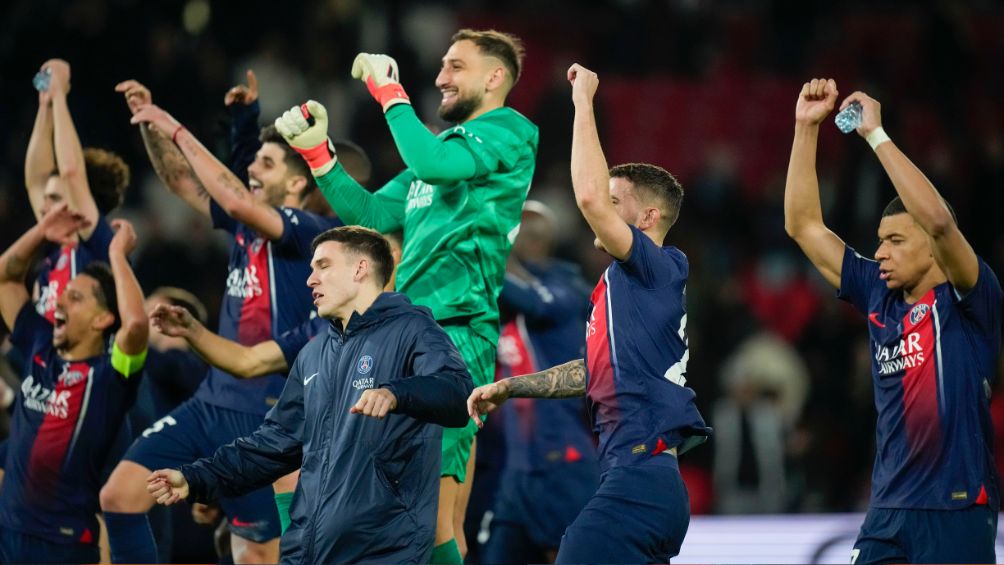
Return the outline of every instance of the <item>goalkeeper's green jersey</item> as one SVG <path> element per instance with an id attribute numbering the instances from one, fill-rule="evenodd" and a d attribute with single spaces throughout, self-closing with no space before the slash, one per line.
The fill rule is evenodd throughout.
<path id="1" fill-rule="evenodd" d="M 403 230 L 403 254 L 397 276 L 397 290 L 407 295 L 414 303 L 428 307 L 440 323 L 463 323 L 494 344 L 499 338 L 498 298 L 504 278 L 506 261 L 516 234 L 534 170 L 539 136 L 537 126 L 509 107 L 498 108 L 434 136 L 421 124 L 410 105 L 398 105 L 388 111 L 387 118 L 402 156 L 409 167 L 372 195 L 347 175 L 340 164 L 316 181 L 337 215 L 347 224 L 359 224 L 384 233 Z M 431 149 L 457 150 L 459 142 L 474 158 L 474 175 L 460 180 L 451 177 L 450 162 Z"/>

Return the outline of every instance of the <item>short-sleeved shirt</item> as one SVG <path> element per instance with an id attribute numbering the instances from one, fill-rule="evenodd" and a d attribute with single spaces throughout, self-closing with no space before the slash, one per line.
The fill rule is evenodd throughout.
<path id="1" fill-rule="evenodd" d="M 417 304 L 430 308 L 437 320 L 468 319 L 472 330 L 492 343 L 497 343 L 499 336 L 498 298 L 505 273 L 505 264 L 519 225 L 522 208 L 532 180 L 538 143 L 538 127 L 512 108 L 502 107 L 441 132 L 439 139 L 461 139 L 475 157 L 477 174 L 472 178 L 447 185 L 430 185 L 420 180 L 408 169 L 395 180 L 409 186 L 404 217 L 404 243 L 397 278 L 398 289 Z"/>
<path id="2" fill-rule="evenodd" d="M 588 382 L 587 390 L 595 432 L 598 436 L 601 469 L 640 463 L 650 456 L 675 447 L 681 452 L 706 440 L 710 433 L 695 405 L 695 392 L 684 385 L 689 356 L 685 299 L 689 267 L 685 255 L 673 246 L 661 247 L 632 225 L 633 241 L 628 259 L 613 262 L 603 274 L 591 296 L 592 308 L 586 332 Z"/>
<path id="3" fill-rule="evenodd" d="M 98 495 L 102 484 L 102 470 L 124 418 L 134 401 L 141 374 L 135 366 L 127 376 L 113 366 L 113 355 L 122 355 L 118 350 L 79 361 L 65 361 L 52 346 L 52 326 L 28 304 L 17 316 L 11 340 L 25 356 L 24 378 L 16 397 L 4 466 L 5 474 L 0 487 L 0 527 L 32 535 L 58 543 L 97 543 L 99 532 L 95 514 L 100 511 Z"/>
<path id="4" fill-rule="evenodd" d="M 988 404 L 1000 349 L 1002 310 L 1002 291 L 996 275 L 981 258 L 976 286 L 961 296 L 949 282 L 937 285 L 915 303 L 906 303 L 901 290 L 890 290 L 880 278 L 879 263 L 859 256 L 851 247 L 845 248 L 838 296 L 852 305 L 868 318 L 871 365 L 878 418 L 876 428 L 877 444 L 872 480 L 871 506 L 910 509 L 959 509 L 979 502 L 998 508 L 998 488 L 992 448 L 993 437 Z"/>
<path id="5" fill-rule="evenodd" d="M 269 340 L 309 320 L 313 308 L 311 294 L 306 282 L 310 274 L 311 244 L 315 237 L 328 229 L 342 225 L 338 219 L 319 216 L 302 210 L 282 207 L 277 208 L 284 224 L 282 237 L 274 242 L 266 239 L 249 227 L 233 219 L 214 202 L 210 206 L 214 226 L 233 235 L 234 239 L 230 254 L 226 288 L 220 312 L 219 335 L 248 346 Z M 277 400 L 285 383 L 283 375 L 278 373 L 255 379 L 240 379 L 213 366 L 194 396 L 210 404 L 243 412 L 264 415 Z"/>
<path id="6" fill-rule="evenodd" d="M 108 247 L 115 234 L 104 215 L 100 216 L 89 239 L 78 241 L 74 246 L 49 244 L 46 247 L 45 259 L 41 262 L 36 280 L 39 294 L 35 304 L 36 311 L 52 324 L 54 320 L 56 301 L 65 289 L 69 281 L 73 278 L 92 261 L 101 261 L 108 262 Z"/>

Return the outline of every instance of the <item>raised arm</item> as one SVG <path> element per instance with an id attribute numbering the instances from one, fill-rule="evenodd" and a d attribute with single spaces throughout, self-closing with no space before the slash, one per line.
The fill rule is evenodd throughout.
<path id="1" fill-rule="evenodd" d="M 44 67 L 51 69 L 50 94 L 52 98 L 53 138 L 54 153 L 60 178 L 65 182 L 68 190 L 67 195 L 71 209 L 81 214 L 89 223 L 89 227 L 81 231 L 82 239 L 88 239 L 96 226 L 99 215 L 97 206 L 89 187 L 82 147 L 69 110 L 67 98 L 69 92 L 70 66 L 63 60 L 49 60 Z"/>
<path id="2" fill-rule="evenodd" d="M 184 338 L 189 346 L 209 364 L 238 377 L 250 378 L 288 370 L 287 362 L 282 350 L 274 340 L 262 342 L 253 346 L 245 346 L 222 337 L 208 330 L 183 307 L 159 304 L 151 314 L 155 329 L 167 336 Z"/>
<path id="3" fill-rule="evenodd" d="M 819 125 L 833 109 L 837 95 L 836 83 L 831 79 L 814 79 L 803 85 L 796 106 L 796 123 L 793 145 L 787 175 L 784 201 L 785 229 L 788 235 L 793 238 L 816 268 L 829 283 L 836 288 L 840 287 L 842 266 L 845 243 L 825 225 L 823 220 L 816 169 L 816 160 Z"/>
<path id="4" fill-rule="evenodd" d="M 572 85 L 572 99 L 575 110 L 573 126 L 571 161 L 571 177 L 577 205 L 602 246 L 611 255 L 619 260 L 624 260 L 629 256 L 633 239 L 633 235 L 629 226 L 618 214 L 610 198 L 609 171 L 599 139 L 593 105 L 593 100 L 599 83 L 597 74 L 575 63 L 568 69 L 568 79 Z"/>
<path id="5" fill-rule="evenodd" d="M 494 410 L 509 398 L 565 398 L 583 396 L 586 391 L 586 367 L 583 359 L 578 359 L 536 373 L 504 379 L 476 388 L 467 399 L 468 414 L 481 426 L 480 416 Z"/>
<path id="6" fill-rule="evenodd" d="M 210 217 L 209 195 L 184 155 L 172 141 L 169 133 L 166 134 L 149 124 L 140 124 L 139 129 L 148 155 L 155 172 L 167 188 L 192 208 L 206 217 Z M 115 90 L 124 94 L 129 111 L 134 115 L 143 107 L 152 103 L 150 91 L 136 80 L 127 80 L 116 85 Z"/>
<path id="7" fill-rule="evenodd" d="M 863 92 L 854 92 L 843 101 L 841 108 L 856 101 L 862 105 L 862 123 L 856 132 L 868 141 L 893 184 L 906 209 L 931 240 L 935 260 L 958 292 L 965 293 L 976 285 L 979 273 L 979 264 L 975 252 L 960 230 L 944 200 L 929 180 L 899 148 L 890 140 L 881 125 L 881 107 L 878 102 Z"/>
<path id="8" fill-rule="evenodd" d="M 283 236 L 284 224 L 278 210 L 262 202 L 255 200 L 246 186 L 191 133 L 169 114 L 155 105 L 151 104 L 141 108 L 131 119 L 131 123 L 149 123 L 162 132 L 169 135 L 177 145 L 202 185 L 208 193 L 229 216 L 251 227 L 269 240 L 278 240 Z"/>
<path id="9" fill-rule="evenodd" d="M 133 226 L 127 220 L 117 219 L 110 222 L 116 232 L 109 246 L 109 260 L 115 281 L 117 304 L 121 325 L 115 337 L 115 342 L 119 350 L 128 355 L 140 355 L 145 353 L 148 347 L 149 321 L 145 310 L 143 293 L 129 263 L 128 256 L 136 247 L 137 238 Z"/>
<path id="10" fill-rule="evenodd" d="M 41 220 L 45 197 L 45 187 L 51 175 L 57 170 L 53 142 L 52 96 L 48 91 L 41 91 L 39 95 L 39 104 L 34 124 L 25 155 L 24 180 L 28 196 L 36 221 Z"/>
<path id="11" fill-rule="evenodd" d="M 30 267 L 32 256 L 46 239 L 61 244 L 74 244 L 75 234 L 81 229 L 87 226 L 87 221 L 78 213 L 69 211 L 68 204 L 64 202 L 56 205 L 36 224 L 29 229 L 0 256 L 0 315 L 9 329 L 13 328 L 17 315 L 29 298 L 25 285 L 25 278 Z"/>

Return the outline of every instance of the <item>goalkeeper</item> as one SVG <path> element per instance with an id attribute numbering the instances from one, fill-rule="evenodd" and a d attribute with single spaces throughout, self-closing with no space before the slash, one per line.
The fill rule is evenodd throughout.
<path id="1" fill-rule="evenodd" d="M 538 143 L 538 127 L 504 103 L 519 77 L 524 52 L 519 39 L 503 32 L 463 30 L 454 35 L 435 84 L 442 93 L 439 116 L 454 125 L 436 137 L 421 123 L 398 79 L 397 63 L 387 55 L 358 54 L 351 74 L 362 81 L 381 105 L 397 147 L 408 168 L 375 193 L 369 193 L 345 173 L 327 137 L 326 109 L 314 100 L 288 111 L 275 122 L 278 130 L 307 160 L 322 192 L 340 218 L 348 224 L 358 224 L 385 233 L 403 229 L 404 247 L 398 274 L 398 288 L 416 304 L 428 307 L 465 359 L 476 386 L 492 382 L 499 329 L 497 299 L 504 279 L 506 260 L 518 228 L 522 207 L 530 186 Z M 471 421 L 466 429 L 444 429 L 439 505 L 433 563 L 461 563 L 466 549 L 462 527 L 473 471 L 469 462 L 476 426 Z"/>

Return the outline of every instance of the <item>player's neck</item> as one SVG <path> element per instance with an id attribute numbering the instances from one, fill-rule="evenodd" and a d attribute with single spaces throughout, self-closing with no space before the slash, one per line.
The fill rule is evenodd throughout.
<path id="1" fill-rule="evenodd" d="M 903 298 L 906 303 L 913 304 L 921 300 L 933 288 L 947 281 L 946 275 L 939 268 L 932 268 L 912 287 L 903 289 Z"/>
<path id="2" fill-rule="evenodd" d="M 360 288 L 357 295 L 335 314 L 335 319 L 339 320 L 344 328 L 347 327 L 353 315 L 361 316 L 369 309 L 383 291 L 384 290 L 366 285 Z"/>
<path id="3" fill-rule="evenodd" d="M 466 123 L 496 109 L 501 108 L 504 104 L 504 100 L 498 101 L 486 99 L 483 104 L 470 114 L 462 123 Z"/>
<path id="4" fill-rule="evenodd" d="M 95 337 L 90 337 L 68 347 L 57 348 L 57 353 L 64 361 L 79 361 L 100 355 L 104 349 L 104 338 L 102 334 Z"/>

